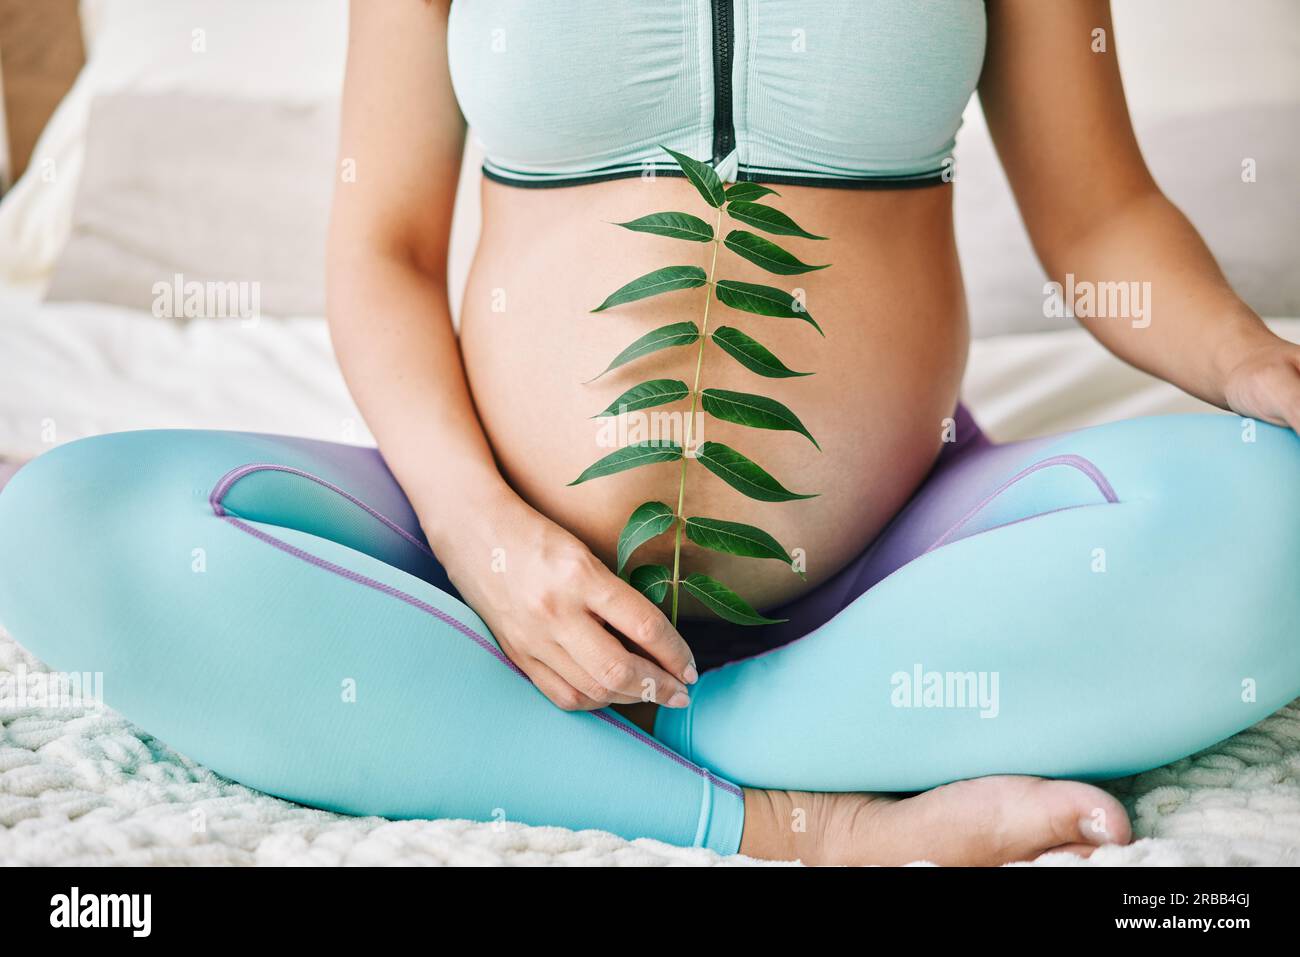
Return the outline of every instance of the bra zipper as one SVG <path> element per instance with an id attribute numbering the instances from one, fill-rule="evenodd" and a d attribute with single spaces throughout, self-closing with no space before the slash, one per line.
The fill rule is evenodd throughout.
<path id="1" fill-rule="evenodd" d="M 733 0 L 711 0 L 713 19 L 713 64 L 714 86 L 713 163 L 715 167 L 735 149 L 735 134 L 732 104 L 732 67 L 734 55 L 734 31 Z"/>

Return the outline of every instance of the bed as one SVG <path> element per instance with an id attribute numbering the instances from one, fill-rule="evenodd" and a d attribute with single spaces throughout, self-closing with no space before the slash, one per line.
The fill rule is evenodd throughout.
<path id="1" fill-rule="evenodd" d="M 242 50 L 231 64 L 215 63 L 225 28 L 278 36 L 301 11 L 292 1 L 275 5 L 233 4 L 243 21 L 221 20 L 211 0 L 172 0 L 149 28 L 193 41 L 192 23 L 209 23 L 212 48 L 198 90 L 191 66 L 118 57 L 116 43 L 142 27 L 134 17 L 154 0 L 82 0 L 88 64 L 33 152 L 33 170 L 47 158 L 78 185 L 45 190 L 28 175 L 0 206 L 0 484 L 23 461 L 58 443 L 107 431 L 158 427 L 225 428 L 287 433 L 364 444 L 371 441 L 333 360 L 324 323 L 290 265 L 266 287 L 285 306 L 249 317 L 157 315 L 109 278 L 87 292 L 93 262 L 108 255 L 120 279 L 132 266 L 105 250 L 104 210 L 96 220 L 88 184 L 111 182 L 114 164 L 97 155 L 93 115 L 103 101 L 115 128 L 135 115 L 122 96 L 211 96 L 238 69 L 245 93 L 277 90 L 276 119 L 287 110 L 304 120 L 304 144 L 317 143 L 335 95 L 342 48 L 342 2 L 312 3 L 317 17 L 296 45 L 276 50 L 283 61 L 310 50 L 312 69 L 246 64 L 266 50 Z M 109 709 L 61 710 L 0 705 L 0 864 L 194 864 L 255 865 L 456 864 L 759 865 L 763 862 L 593 832 L 450 820 L 391 822 L 312 810 L 254 792 L 188 760 Z M 1132 416 L 1205 409 L 1199 402 L 1116 361 L 1084 333 L 1043 317 L 1040 279 L 976 114 L 962 135 L 962 161 L 977 185 L 958 192 L 958 222 L 976 332 L 963 396 L 987 431 L 1003 441 Z M 1173 765 L 1107 784 L 1131 812 L 1138 841 L 1125 848 L 1102 848 L 1089 860 L 1050 854 L 1028 866 L 1300 864 L 1300 701 L 1246 731 Z M 1277 227 L 1290 258 L 1270 272 L 1264 256 L 1242 250 L 1231 223 L 1206 232 L 1234 279 L 1280 334 L 1300 343 L 1300 299 L 1288 284 L 1300 238 L 1292 220 Z M 1288 109 L 1279 81 L 1294 98 L 1296 50 L 1256 55 L 1242 85 L 1264 99 L 1232 114 Z M 1136 75 L 1135 116 L 1147 109 L 1156 154 L 1163 138 L 1185 150 L 1187 124 Z M 462 277 L 477 225 L 472 189 L 462 189 L 451 272 Z M 0 630 L 0 675 L 38 672 L 43 666 Z M 161 228 L 169 244 L 191 250 L 188 268 L 202 271 L 205 239 Z M 1296 170 L 1284 195 L 1261 199 L 1266 206 L 1295 200 Z M 1256 0 L 1263 15 L 1297 17 L 1277 4 Z M 303 227 L 292 221 L 268 226 L 270 239 Z M 470 152 L 465 183 L 472 184 L 475 163 Z M 1133 19 L 1134 35 L 1156 29 Z M 1300 156 L 1283 143 L 1278 155 Z"/>

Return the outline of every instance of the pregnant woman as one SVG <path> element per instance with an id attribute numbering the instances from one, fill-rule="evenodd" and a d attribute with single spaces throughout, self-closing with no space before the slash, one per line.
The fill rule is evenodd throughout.
<path id="1" fill-rule="evenodd" d="M 1300 349 L 1275 337 L 1232 292 L 1196 232 L 1151 181 L 1129 125 L 1105 2 L 1023 0 L 564 0 L 353 3 L 338 185 L 329 246 L 329 314 L 338 358 L 380 449 L 253 434 L 169 431 L 114 434 L 64 445 L 24 468 L 0 496 L 0 621 L 53 668 L 103 672 L 106 700 L 175 748 L 244 783 L 302 803 L 351 813 L 546 823 L 812 863 L 998 863 L 1130 840 L 1124 808 L 1088 780 L 1128 774 L 1184 756 L 1248 726 L 1300 693 Z M 976 88 L 1043 267 L 1060 282 L 1150 284 L 1130 315 L 1081 319 L 1117 356 L 1235 414 L 1136 420 L 999 447 L 956 404 L 969 342 L 952 223 L 952 151 L 961 113 Z M 680 566 L 723 581 L 780 624 L 748 628 L 721 623 L 684 596 L 678 620 L 616 573 L 615 544 L 629 513 L 641 502 L 677 500 L 679 465 L 661 462 L 577 486 L 568 483 L 607 451 L 595 413 L 643 379 L 689 377 L 698 357 L 709 387 L 765 394 L 792 407 L 819 441 L 708 418 L 707 438 L 740 448 L 808 500 L 758 502 L 695 466 L 674 515 L 745 516 L 798 554 L 800 570 L 682 543 Z M 665 209 L 701 213 L 731 229 L 661 147 L 710 163 L 724 183 L 763 183 L 778 194 L 760 197 L 827 240 L 774 236 L 801 261 L 834 267 L 775 282 L 820 325 L 729 310 L 708 284 L 592 314 L 610 290 L 662 266 L 710 266 L 719 248 L 609 226 Z M 482 227 L 457 337 L 449 318 L 446 251 L 466 127 L 483 140 Z M 671 323 L 709 323 L 698 349 L 665 349 L 589 382 L 628 341 Z M 741 329 L 804 376 L 765 377 L 706 339 L 721 322 Z M 774 277 L 723 249 L 730 279 L 772 285 Z M 674 566 L 673 535 L 643 544 L 636 561 Z"/>

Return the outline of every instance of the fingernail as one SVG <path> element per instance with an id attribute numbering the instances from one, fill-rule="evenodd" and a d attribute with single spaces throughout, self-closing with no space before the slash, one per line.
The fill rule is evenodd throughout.
<path id="1" fill-rule="evenodd" d="M 672 696 L 665 705 L 670 708 L 684 708 L 689 705 L 690 700 L 688 695 L 684 691 L 679 691 L 672 695 Z"/>
<path id="2" fill-rule="evenodd" d="M 683 673 L 683 680 L 688 684 L 692 684 L 697 683 L 699 676 L 693 659 L 686 667 Z"/>

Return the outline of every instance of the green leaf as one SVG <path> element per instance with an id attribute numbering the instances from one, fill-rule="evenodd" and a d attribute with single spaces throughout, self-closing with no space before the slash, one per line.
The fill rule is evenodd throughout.
<path id="1" fill-rule="evenodd" d="M 681 583 L 684 589 L 721 618 L 740 625 L 758 625 L 779 623 L 788 619 L 770 619 L 756 612 L 749 604 L 720 582 L 699 573 L 688 575 Z"/>
<path id="2" fill-rule="evenodd" d="M 690 394 L 690 388 L 682 381 L 670 379 L 657 379 L 644 382 L 629 389 L 612 402 L 606 409 L 592 418 L 615 416 L 673 402 L 683 398 Z"/>
<path id="3" fill-rule="evenodd" d="M 709 281 L 704 270 L 697 266 L 669 266 L 651 272 L 628 283 L 613 293 L 601 304 L 591 312 L 599 312 L 615 306 L 647 298 L 667 292 L 704 286 Z"/>
<path id="4" fill-rule="evenodd" d="M 717 389 L 705 389 L 701 395 L 703 410 L 719 419 L 754 428 L 793 431 L 805 435 L 820 451 L 820 446 L 794 413 L 780 402 L 760 395 Z"/>
<path id="5" fill-rule="evenodd" d="M 778 209 L 752 202 L 733 199 L 727 206 L 727 213 L 734 219 L 776 235 L 786 235 L 823 241 L 826 237 L 812 234 L 804 230 L 785 214 Z"/>
<path id="6" fill-rule="evenodd" d="M 781 195 L 774 190 L 756 183 L 748 182 L 739 182 L 727 188 L 725 194 L 728 202 L 746 202 L 756 200 L 767 195 Z"/>
<path id="7" fill-rule="evenodd" d="M 589 381 L 594 381 L 610 371 L 643 356 L 668 348 L 695 343 L 699 338 L 699 328 L 691 321 L 675 323 L 661 327 L 644 334 L 619 353 L 606 369 Z"/>
<path id="8" fill-rule="evenodd" d="M 708 164 L 695 160 L 690 157 L 661 146 L 677 163 L 687 178 L 695 187 L 708 204 L 716 208 L 722 206 L 727 199 L 722 182 L 713 168 Z"/>
<path id="9" fill-rule="evenodd" d="M 696 457 L 698 461 L 736 490 L 759 501 L 780 502 L 809 499 L 817 496 L 791 492 L 758 465 L 740 453 L 720 443 L 709 441 L 701 445 Z"/>
<path id="10" fill-rule="evenodd" d="M 633 570 L 629 577 L 630 583 L 639 591 L 656 604 L 661 603 L 666 596 L 672 581 L 672 575 L 669 569 L 662 565 L 643 565 Z"/>
<path id="11" fill-rule="evenodd" d="M 679 460 L 683 457 L 680 444 L 667 440 L 651 440 L 629 445 L 614 451 L 587 468 L 578 478 L 568 484 L 572 486 L 597 478 L 614 474 L 644 465 Z"/>
<path id="12" fill-rule="evenodd" d="M 683 212 L 665 212 L 652 214 L 627 222 L 614 224 L 633 231 L 644 232 L 666 237 L 698 242 L 708 242 L 714 238 L 713 230 L 710 224 L 698 217 Z"/>
<path id="13" fill-rule="evenodd" d="M 733 327 L 721 326 L 713 332 L 712 339 L 717 345 L 747 368 L 765 377 L 780 378 L 806 376 L 813 373 L 797 372 L 789 369 L 771 352 L 747 334 Z"/>
<path id="14" fill-rule="evenodd" d="M 743 230 L 732 230 L 724 240 L 724 244 L 734 252 L 753 263 L 770 272 L 783 275 L 795 275 L 826 268 L 830 264 L 820 265 L 810 265 L 802 262 L 790 253 L 774 243 L 753 233 Z"/>
<path id="15" fill-rule="evenodd" d="M 776 559 L 788 565 L 793 565 L 793 559 L 786 551 L 770 534 L 753 526 L 722 520 L 699 517 L 691 517 L 686 520 L 685 533 L 690 540 L 704 548 L 743 557 Z"/>
<path id="16" fill-rule="evenodd" d="M 825 334 L 810 314 L 792 294 L 771 286 L 731 280 L 719 280 L 715 285 L 717 299 L 729 307 L 754 314 L 778 318 L 798 318 L 811 324 L 821 335 Z"/>
<path id="17" fill-rule="evenodd" d="M 652 501 L 641 504 L 634 511 L 620 534 L 617 546 L 617 573 L 621 575 L 624 567 L 636 548 L 671 528 L 674 523 L 674 511 L 662 502 Z"/>

